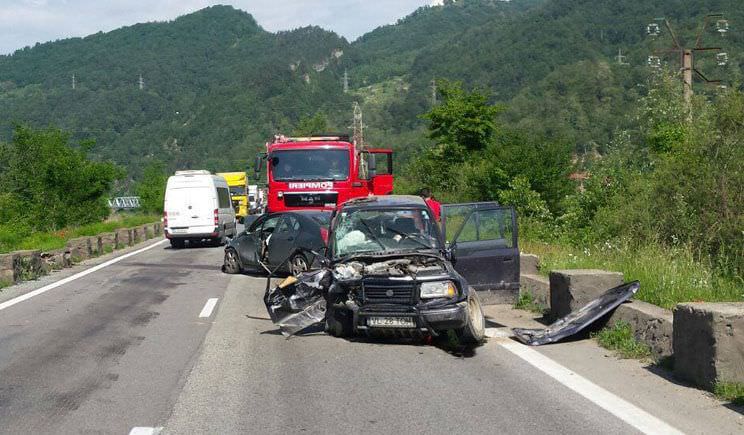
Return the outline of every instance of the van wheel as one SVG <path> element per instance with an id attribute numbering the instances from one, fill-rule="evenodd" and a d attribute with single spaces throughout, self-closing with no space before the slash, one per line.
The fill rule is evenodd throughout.
<path id="1" fill-rule="evenodd" d="M 484 342 L 485 332 L 485 319 L 478 295 L 474 289 L 470 288 L 467 306 L 467 317 L 465 326 L 455 331 L 461 343 L 461 344 L 476 345 Z"/>
<path id="2" fill-rule="evenodd" d="M 295 254 L 290 261 L 289 267 L 289 271 L 292 275 L 296 276 L 305 271 L 309 269 L 307 261 L 302 254 Z"/>
<path id="3" fill-rule="evenodd" d="M 242 270 L 238 256 L 235 250 L 231 249 L 226 249 L 223 266 L 223 272 L 230 274 L 236 274 L 241 273 Z"/>
<path id="4" fill-rule="evenodd" d="M 170 243 L 172 248 L 175 249 L 183 249 L 185 246 L 185 240 L 181 239 L 170 239 Z"/>

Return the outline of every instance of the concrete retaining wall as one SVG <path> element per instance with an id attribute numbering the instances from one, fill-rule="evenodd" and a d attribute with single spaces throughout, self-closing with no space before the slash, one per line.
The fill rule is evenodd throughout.
<path id="1" fill-rule="evenodd" d="M 0 287 L 13 284 L 23 280 L 34 279 L 49 272 L 71 266 L 75 262 L 80 261 L 109 252 L 115 249 L 133 245 L 137 241 L 145 240 L 145 236 L 156 237 L 161 236 L 161 223 L 154 223 L 131 229 L 121 229 L 114 232 L 105 233 L 95 236 L 77 238 L 68 240 L 65 248 L 42 253 L 38 250 L 22 251 L 17 251 L 6 254 L 0 254 Z M 132 233 L 136 233 L 136 239 Z"/>
<path id="2" fill-rule="evenodd" d="M 673 356 L 675 376 L 710 390 L 718 381 L 744 383 L 744 303 L 690 303 L 680 304 L 672 311 L 644 302 L 635 300 L 621 305 L 607 319 L 608 326 L 620 321 L 629 324 L 637 340 L 648 345 L 656 359 Z M 520 259 L 522 266 L 520 279 L 521 291 L 532 293 L 535 301 L 541 304 L 545 301 L 550 309 L 550 317 L 558 318 L 594 299 L 606 290 L 622 283 L 624 277 L 620 273 L 597 270 L 570 270 L 550 271 L 549 280 L 539 274 L 539 262 L 537 257 L 523 254 Z"/>

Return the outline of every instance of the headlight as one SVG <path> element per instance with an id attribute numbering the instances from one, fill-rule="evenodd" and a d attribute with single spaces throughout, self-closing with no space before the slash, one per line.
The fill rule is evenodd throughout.
<path id="1" fill-rule="evenodd" d="M 445 298 L 443 297 L 451 298 L 455 297 L 457 293 L 456 287 L 452 281 L 437 281 L 433 282 L 425 282 L 420 285 L 420 299 L 435 298 Z"/>

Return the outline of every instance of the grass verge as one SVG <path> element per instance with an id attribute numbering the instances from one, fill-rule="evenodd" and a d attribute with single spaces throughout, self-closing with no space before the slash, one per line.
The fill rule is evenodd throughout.
<path id="1" fill-rule="evenodd" d="M 564 269 L 589 268 L 623 272 L 626 281 L 639 280 L 642 286 L 635 298 L 669 309 L 673 308 L 677 303 L 701 301 L 711 302 L 732 301 L 744 301 L 744 280 L 717 272 L 712 266 L 695 260 L 692 248 L 683 246 L 667 247 L 652 243 L 640 246 L 620 243 L 614 244 L 608 242 L 583 248 L 526 240 L 520 240 L 522 251 L 540 256 L 541 271 Z"/>
<path id="2" fill-rule="evenodd" d="M 731 402 L 740 406 L 744 406 L 744 384 L 733 382 L 717 382 L 714 388 L 714 393 L 719 399 Z"/>
<path id="3" fill-rule="evenodd" d="M 53 232 L 36 232 L 28 234 L 20 234 L 9 225 L 0 226 L 0 254 L 18 250 L 35 249 L 46 251 L 63 248 L 70 239 L 78 237 L 91 236 L 116 230 L 158 221 L 161 218 L 157 215 L 132 214 L 134 215 L 120 215 L 113 217 L 106 221 Z"/>
<path id="4" fill-rule="evenodd" d="M 540 314 L 545 314 L 546 308 L 534 300 L 533 295 L 528 292 L 520 292 L 518 300 L 514 305 L 514 308 L 528 311 Z"/>
<path id="5" fill-rule="evenodd" d="M 616 322 L 613 326 L 605 328 L 593 335 L 601 346 L 607 349 L 614 351 L 623 358 L 640 359 L 650 358 L 652 354 L 649 346 L 636 340 L 629 324 L 625 322 Z"/>

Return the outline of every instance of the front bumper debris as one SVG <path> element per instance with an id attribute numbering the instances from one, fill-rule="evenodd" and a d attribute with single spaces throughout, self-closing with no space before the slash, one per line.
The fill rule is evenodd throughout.
<path id="1" fill-rule="evenodd" d="M 575 334 L 584 329 L 603 316 L 611 311 L 634 295 L 639 290 L 640 284 L 637 280 L 608 290 L 599 297 L 579 309 L 556 321 L 544 329 L 536 329 L 514 328 L 512 330 L 518 340 L 529 345 L 541 345 L 555 342 Z"/>

